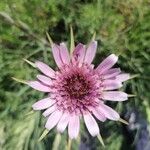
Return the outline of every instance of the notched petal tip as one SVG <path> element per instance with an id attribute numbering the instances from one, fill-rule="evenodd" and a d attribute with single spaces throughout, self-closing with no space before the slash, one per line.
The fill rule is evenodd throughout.
<path id="1" fill-rule="evenodd" d="M 57 129 L 59 133 L 60 131 L 60 133 L 64 132 L 64 131 L 66 128 L 69 122 L 69 114 L 64 113 L 60 120 L 59 121 L 57 125 Z"/>
<path id="2" fill-rule="evenodd" d="M 112 54 L 110 55 L 102 61 L 96 69 L 98 72 L 102 74 L 103 73 L 110 69 L 113 65 L 114 67 L 114 65 L 118 60 L 118 56 L 114 55 L 116 54 Z"/>
<path id="3" fill-rule="evenodd" d="M 61 42 L 60 45 L 65 46 L 65 43 L 63 42 Z"/>
<path id="4" fill-rule="evenodd" d="M 98 135 L 99 133 L 99 129 L 98 125 L 96 121 L 90 113 L 87 114 L 82 117 L 84 117 L 84 121 L 87 128 L 89 132 L 93 137 Z"/>
<path id="5" fill-rule="evenodd" d="M 46 86 L 41 83 L 37 81 L 28 81 L 28 83 L 27 84 L 34 89 L 39 91 L 46 92 L 50 92 L 50 87 Z"/>
<path id="6" fill-rule="evenodd" d="M 113 59 L 111 60 L 115 60 L 113 61 L 116 62 L 118 61 L 118 56 L 114 54 L 112 54 L 109 56 Z"/>
<path id="7" fill-rule="evenodd" d="M 50 67 L 46 64 L 40 61 L 36 61 L 35 64 L 36 66 L 42 73 L 51 78 L 54 78 L 55 76 L 55 71 Z"/>
<path id="8" fill-rule="evenodd" d="M 118 121 L 120 119 L 120 115 L 114 110 L 110 107 L 102 103 L 101 102 L 99 108 L 101 112 L 101 113 L 105 115 L 105 117 L 111 120 Z"/>
<path id="9" fill-rule="evenodd" d="M 92 41 L 88 46 L 86 52 L 84 60 L 85 63 L 90 64 L 91 64 L 96 54 L 97 46 L 97 41 Z"/>
<path id="10" fill-rule="evenodd" d="M 73 115 L 74 116 L 70 116 L 68 127 L 68 132 L 70 139 L 76 139 L 79 133 L 80 127 L 80 123 L 79 116 Z"/>

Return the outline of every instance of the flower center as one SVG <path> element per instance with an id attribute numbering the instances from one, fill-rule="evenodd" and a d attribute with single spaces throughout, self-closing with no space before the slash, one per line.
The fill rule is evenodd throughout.
<path id="1" fill-rule="evenodd" d="M 72 75 L 72 76 L 67 78 L 65 83 L 63 87 L 70 97 L 71 98 L 73 98 L 81 100 L 87 95 L 88 95 L 90 87 L 89 83 L 85 78 L 83 75 L 77 74 L 76 75 Z"/>

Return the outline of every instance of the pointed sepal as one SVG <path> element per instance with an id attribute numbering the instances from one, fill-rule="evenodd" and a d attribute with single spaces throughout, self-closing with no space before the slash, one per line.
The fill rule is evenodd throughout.
<path id="1" fill-rule="evenodd" d="M 26 59 L 23 59 L 23 60 L 33 67 L 36 68 L 36 67 L 35 63 L 32 62 Z"/>
<path id="2" fill-rule="evenodd" d="M 129 125 L 129 123 L 125 120 L 121 118 L 117 121 L 119 121 L 124 124 Z"/>
<path id="3" fill-rule="evenodd" d="M 28 116 L 33 114 L 34 112 L 32 109 L 31 111 L 25 114 L 25 116 Z"/>
<path id="4" fill-rule="evenodd" d="M 45 129 L 38 140 L 39 142 L 42 141 L 49 132 L 49 130 Z"/>
<path id="5" fill-rule="evenodd" d="M 20 83 L 27 84 L 28 84 L 28 82 L 24 80 L 13 77 L 12 78 L 12 79 Z"/>
<path id="6" fill-rule="evenodd" d="M 128 94 L 128 97 L 136 97 L 136 95 L 132 94 Z"/>
<path id="7" fill-rule="evenodd" d="M 72 54 L 75 47 L 75 45 L 74 42 L 75 44 L 74 40 L 74 36 L 72 26 L 70 26 L 70 53 Z"/>
<path id="8" fill-rule="evenodd" d="M 100 142 L 101 143 L 104 148 L 105 146 L 105 145 L 103 141 L 102 136 L 99 134 L 97 137 Z"/>
<path id="9" fill-rule="evenodd" d="M 53 41 L 48 32 L 46 32 L 47 37 L 49 42 L 51 46 L 53 45 Z"/>

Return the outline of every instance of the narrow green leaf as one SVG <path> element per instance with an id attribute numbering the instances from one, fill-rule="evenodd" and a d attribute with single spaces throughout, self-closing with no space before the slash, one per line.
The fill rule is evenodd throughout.
<path id="1" fill-rule="evenodd" d="M 5 20 L 11 24 L 14 24 L 14 20 L 6 13 L 4 12 L 0 12 L 0 16 L 4 18 Z"/>
<path id="2" fill-rule="evenodd" d="M 60 145 L 61 140 L 61 136 L 60 133 L 57 133 L 55 137 L 53 145 L 52 150 L 58 150 Z"/>

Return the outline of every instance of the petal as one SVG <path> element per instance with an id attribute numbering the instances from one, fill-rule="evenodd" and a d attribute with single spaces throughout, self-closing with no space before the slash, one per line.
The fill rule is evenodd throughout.
<path id="1" fill-rule="evenodd" d="M 84 61 L 85 62 L 89 64 L 91 64 L 91 63 L 93 60 L 95 56 L 97 47 L 97 41 L 94 41 L 90 43 L 87 49 Z"/>
<path id="2" fill-rule="evenodd" d="M 125 74 L 121 74 L 117 76 L 116 75 L 116 80 L 122 82 L 126 81 L 126 80 L 130 79 L 130 75 L 127 73 L 123 73 Z"/>
<path id="3" fill-rule="evenodd" d="M 59 122 L 57 126 L 57 130 L 62 133 L 65 129 L 67 126 L 69 122 L 69 117 L 71 116 L 67 113 L 64 113 Z"/>
<path id="4" fill-rule="evenodd" d="M 61 68 L 63 64 L 63 63 L 60 53 L 60 47 L 58 45 L 54 44 L 52 46 L 52 50 L 53 56 L 58 67 Z"/>
<path id="5" fill-rule="evenodd" d="M 45 84 L 50 86 L 52 84 L 52 80 L 50 78 L 43 75 L 37 75 L 37 78 L 42 82 Z"/>
<path id="6" fill-rule="evenodd" d="M 45 109 L 49 107 L 54 104 L 54 103 L 53 99 L 52 101 L 49 97 L 41 100 L 40 100 L 32 105 L 32 108 L 35 110 L 40 110 Z"/>
<path id="7" fill-rule="evenodd" d="M 110 55 L 105 59 L 101 62 L 103 63 L 100 63 L 100 64 L 96 69 L 98 72 L 102 74 L 103 72 L 111 68 L 118 60 L 118 56 L 117 56 L 113 54 Z"/>
<path id="8" fill-rule="evenodd" d="M 105 115 L 105 117 L 111 120 L 119 120 L 120 117 L 118 113 L 111 108 L 106 105 L 102 103 L 100 103 L 99 106 L 99 108 L 98 108 L 101 113 Z"/>
<path id="9" fill-rule="evenodd" d="M 99 111 L 100 110 L 96 108 L 92 110 L 93 113 L 95 117 L 99 120 L 103 122 L 106 121 L 106 117 Z"/>
<path id="10" fill-rule="evenodd" d="M 108 92 L 103 92 L 101 96 L 103 96 L 101 98 L 105 100 L 116 101 L 124 101 L 128 99 L 128 95 L 125 93 L 121 91 L 112 91 Z"/>
<path id="11" fill-rule="evenodd" d="M 54 112 L 49 116 L 49 117 L 46 123 L 45 128 L 48 128 L 46 129 L 51 130 L 55 125 L 56 127 L 56 125 L 60 119 L 62 115 L 62 112 L 58 110 Z"/>
<path id="12" fill-rule="evenodd" d="M 68 133 L 70 138 L 73 139 L 77 138 L 77 137 L 79 133 L 80 122 L 79 121 L 79 116 L 73 115 L 71 116 L 70 116 L 68 128 Z"/>
<path id="13" fill-rule="evenodd" d="M 73 59 L 76 59 L 74 60 L 81 62 L 79 63 L 83 63 L 85 55 L 85 45 L 84 45 L 80 43 L 75 47 L 75 50 L 73 52 Z"/>
<path id="14" fill-rule="evenodd" d="M 114 68 L 110 69 L 103 73 L 104 74 L 103 77 L 105 79 L 107 79 L 115 77 L 121 72 L 120 68 Z"/>
<path id="15" fill-rule="evenodd" d="M 102 84 L 103 87 L 104 85 L 104 90 L 112 90 L 117 89 L 122 87 L 122 86 L 121 82 L 119 82 L 115 80 L 105 80 Z"/>
<path id="16" fill-rule="evenodd" d="M 54 78 L 55 74 L 55 71 L 46 64 L 42 62 L 38 61 L 36 62 L 35 63 L 36 67 L 44 74 L 49 77 Z"/>
<path id="17" fill-rule="evenodd" d="M 46 92 L 50 92 L 50 88 L 49 87 L 44 85 L 41 83 L 37 81 L 29 81 L 28 84 L 29 86 L 39 91 Z"/>
<path id="18" fill-rule="evenodd" d="M 45 111 L 43 112 L 43 116 L 46 117 L 48 116 L 56 110 L 56 106 L 54 104 L 53 106 L 49 108 Z"/>
<path id="19" fill-rule="evenodd" d="M 70 58 L 68 50 L 65 44 L 66 43 L 61 43 L 60 46 L 60 55 L 64 64 L 69 64 L 70 60 Z"/>
<path id="20" fill-rule="evenodd" d="M 83 116 L 84 118 L 85 123 L 87 128 L 89 132 L 92 136 L 96 136 L 99 135 L 99 128 L 96 121 L 95 120 L 89 112 L 88 114 L 87 114 Z"/>

